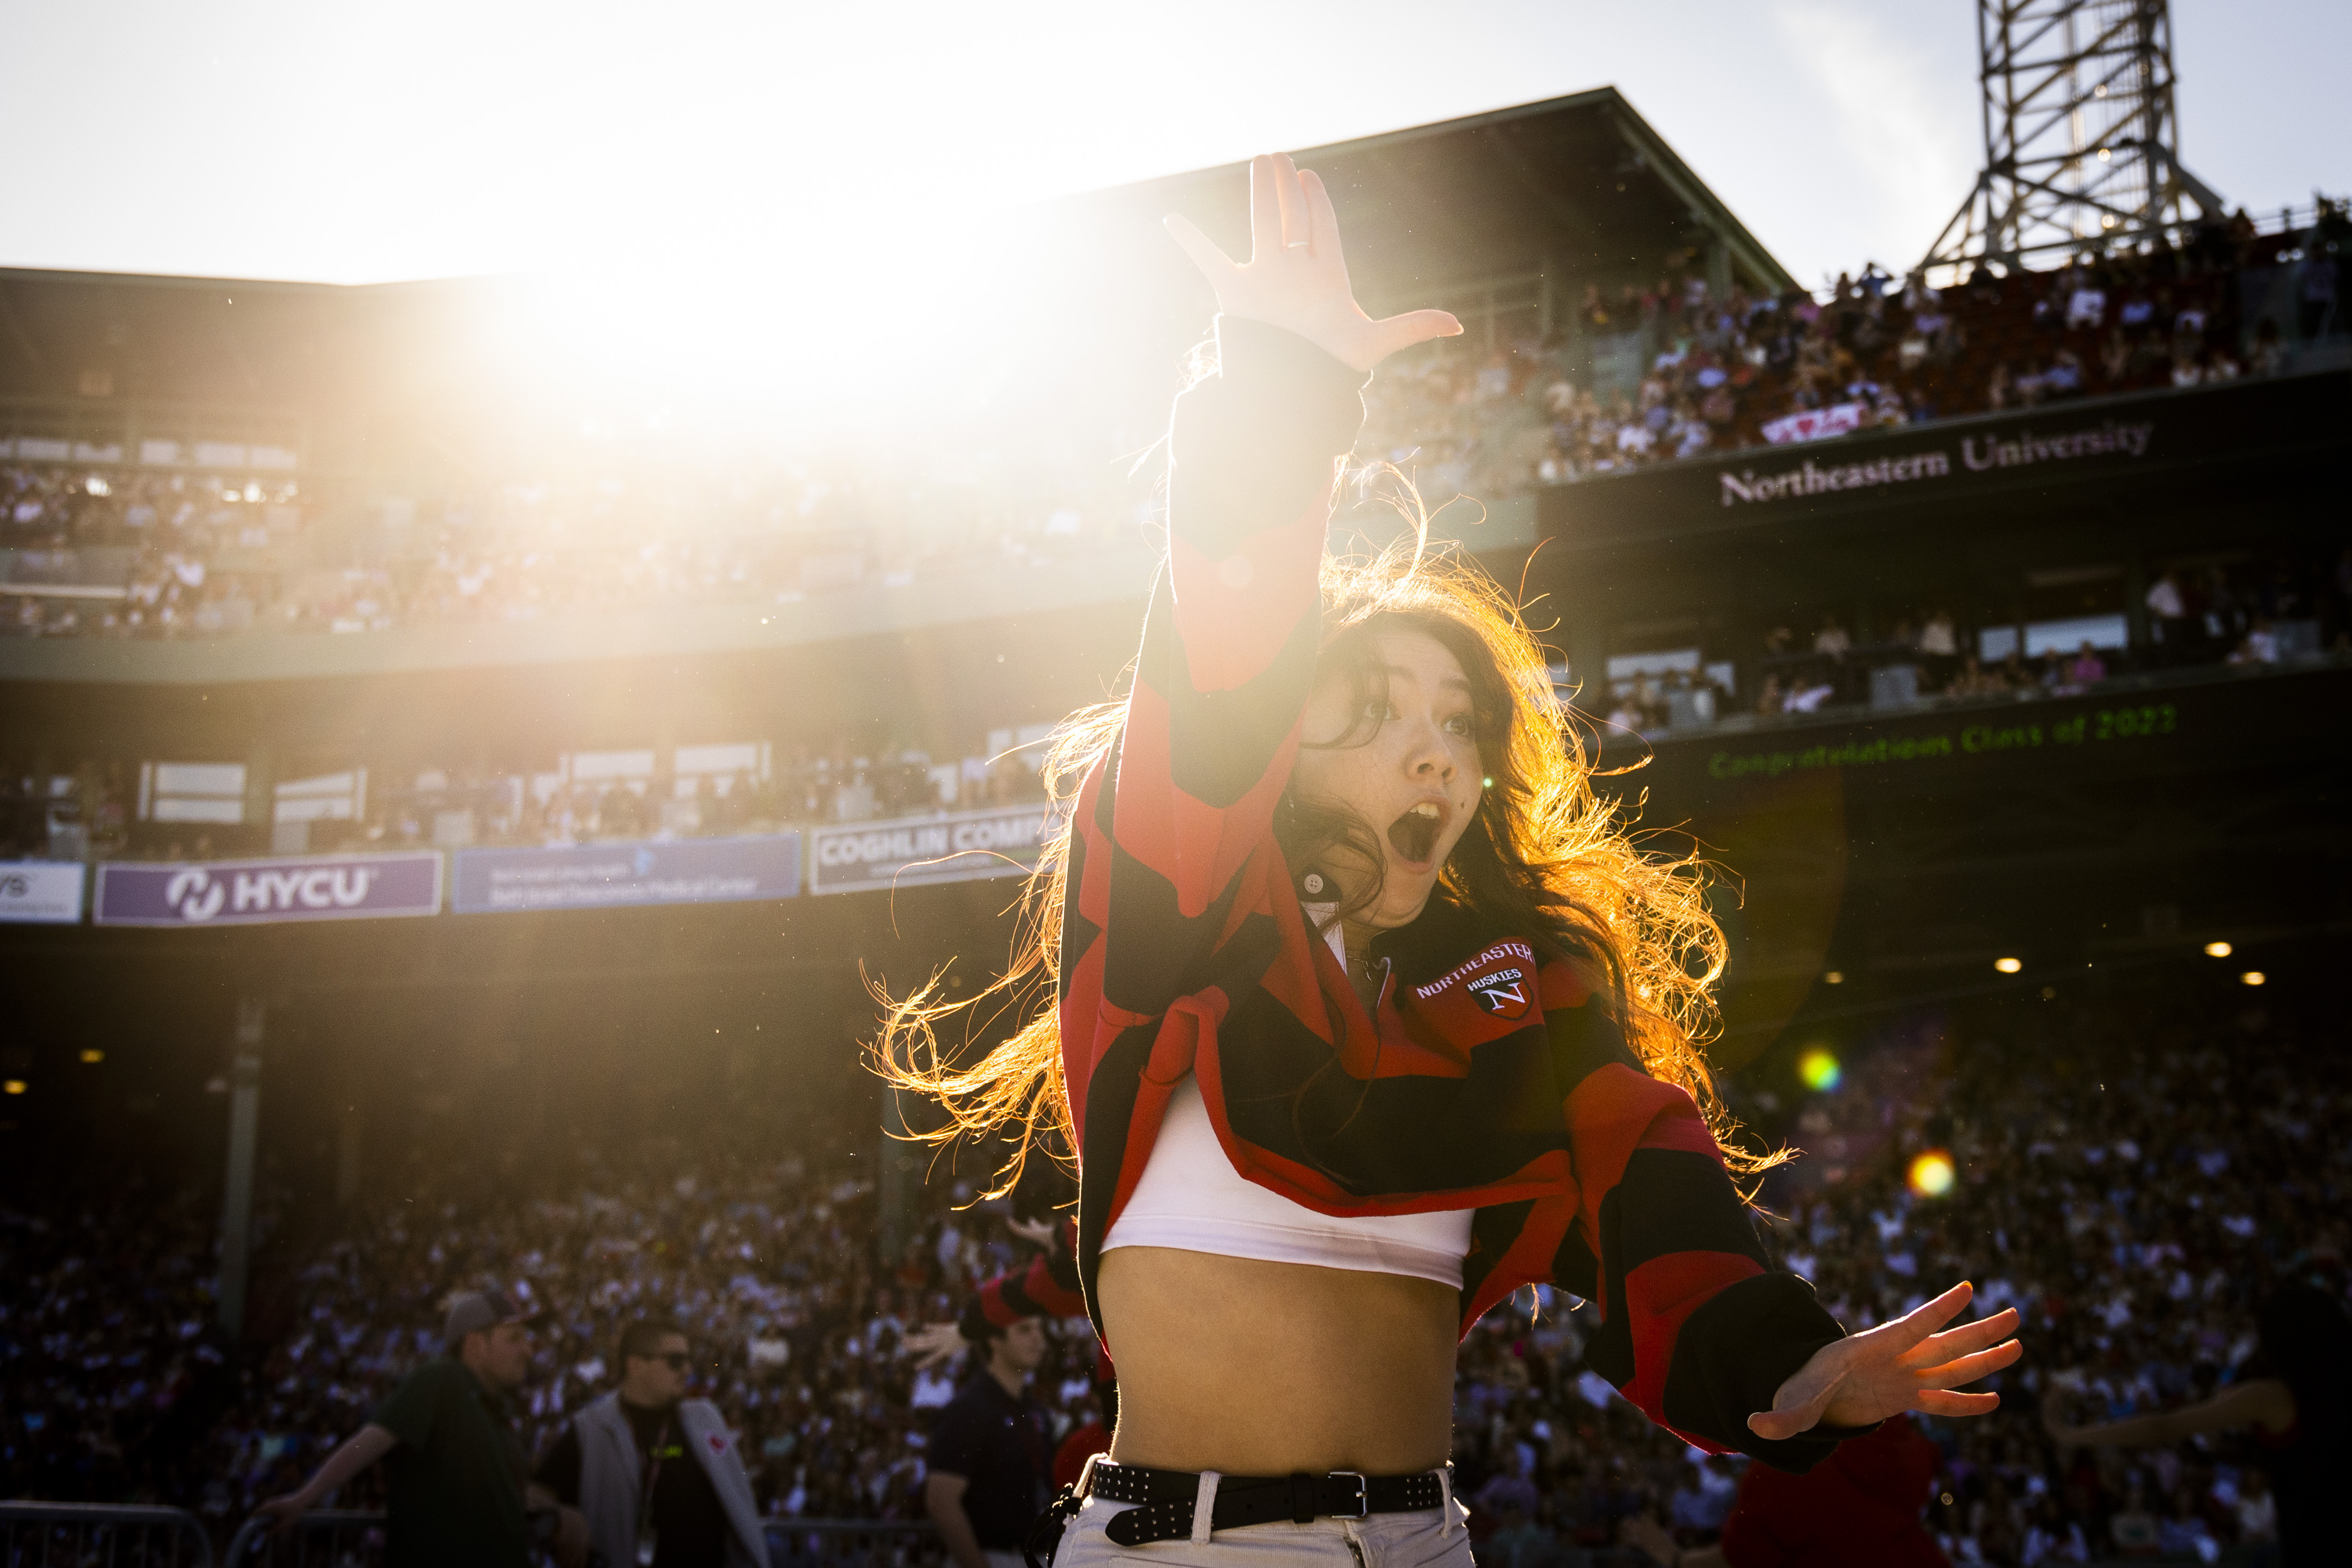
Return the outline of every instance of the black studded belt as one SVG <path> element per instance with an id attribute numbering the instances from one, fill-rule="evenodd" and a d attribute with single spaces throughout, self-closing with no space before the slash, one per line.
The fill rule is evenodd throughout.
<path id="1" fill-rule="evenodd" d="M 1210 1528 L 1219 1531 L 1286 1520 L 1304 1524 L 1318 1518 L 1359 1519 L 1373 1513 L 1430 1511 L 1440 1507 L 1445 1497 L 1446 1471 L 1432 1470 L 1394 1476 L 1369 1476 L 1350 1471 L 1272 1477 L 1219 1476 Z M 1120 1465 L 1097 1459 L 1089 1479 L 1090 1495 L 1135 1506 L 1111 1516 L 1105 1527 L 1108 1538 L 1123 1547 L 1192 1536 L 1201 1479 L 1197 1474 Z"/>

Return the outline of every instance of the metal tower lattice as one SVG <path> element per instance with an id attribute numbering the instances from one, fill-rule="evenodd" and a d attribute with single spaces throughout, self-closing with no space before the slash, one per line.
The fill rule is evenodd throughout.
<path id="1" fill-rule="evenodd" d="M 2168 0 L 1977 0 L 1985 162 L 1974 188 L 1919 266 L 1923 271 L 1964 268 L 1984 259 L 2014 268 L 2030 256 L 2097 243 L 2129 244 L 2224 213 L 2221 199 L 2180 165 Z"/>

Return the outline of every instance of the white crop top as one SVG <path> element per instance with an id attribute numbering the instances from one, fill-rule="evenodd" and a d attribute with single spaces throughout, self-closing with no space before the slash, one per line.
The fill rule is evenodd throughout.
<path id="1" fill-rule="evenodd" d="M 1189 1074 L 1174 1089 L 1142 1177 L 1103 1243 L 1103 1249 L 1144 1246 L 1426 1279 L 1459 1289 L 1470 1241 L 1473 1208 L 1386 1217 L 1337 1218 L 1316 1212 L 1240 1176 L 1216 1138 L 1197 1081 Z"/>

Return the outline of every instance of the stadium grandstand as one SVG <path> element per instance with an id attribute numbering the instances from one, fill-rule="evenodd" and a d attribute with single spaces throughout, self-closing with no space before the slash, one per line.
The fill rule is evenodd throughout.
<path id="1" fill-rule="evenodd" d="M 866 1070 L 877 987 L 984 985 L 1013 939 L 1008 906 L 1047 826 L 1039 761 L 1056 720 L 1118 690 L 1162 545 L 1153 445 L 1213 307 L 1155 224 L 1171 209 L 1234 241 L 1246 170 L 1235 164 L 1056 203 L 1028 216 L 1103 260 L 981 401 L 954 365 L 897 366 L 905 407 L 885 429 L 813 415 L 786 433 L 658 423 L 596 390 L 525 384 L 531 340 L 492 332 L 519 286 L 478 281 L 362 287 L 0 271 L 0 926 L 13 1016 L 0 1049 L 0 1496 L 185 1509 L 215 1548 L 308 1473 L 437 1344 L 438 1301 L 492 1284 L 551 1310 L 527 1398 L 532 1452 L 614 1376 L 620 1325 L 657 1309 L 691 1331 L 698 1381 L 739 1435 L 778 1560 L 938 1563 L 924 1519 L 925 1436 L 954 1369 L 917 1369 L 905 1343 L 1030 1258 L 1051 1183 L 982 1202 L 997 1150 L 917 1155 L 879 1130 L 920 1120 Z M 1864 258 L 1822 289 L 1793 279 L 1617 92 L 1606 89 L 1309 152 L 1364 254 L 1368 306 L 1442 305 L 1468 329 L 1380 371 L 1339 547 L 1396 538 L 1375 470 L 1413 480 L 1439 545 L 1470 551 L 1523 597 L 1613 792 L 1664 850 L 1703 849 L 1732 950 L 1714 1064 L 1755 1146 L 1801 1149 L 1759 1191 L 1766 1243 L 1856 1329 L 1906 1312 L 1948 1276 L 2022 1313 L 2031 1351 L 1985 1421 L 1919 1421 L 1937 1452 L 1926 1522 L 1950 1562 L 2264 1561 L 2263 1451 L 2242 1433 L 2140 1454 L 2062 1448 L 2039 1414 L 2059 1385 L 2118 1416 L 2185 1403 L 2248 1373 L 2257 1299 L 2288 1277 L 2346 1290 L 2352 1087 L 2326 983 L 2352 918 L 2352 538 L 2340 497 L 2352 473 L 2352 218 L 2338 200 L 1940 280 Z M 1647 1423 L 1584 1359 L 1591 1315 L 1548 1287 L 1490 1313 L 1462 1348 L 1453 1452 L 1486 1568 L 1642 1563 L 1628 1521 L 1656 1513 L 1694 1549 L 1720 1534 L 1739 1473 Z M 1034 1386 L 1059 1438 L 1104 1415 L 1087 1320 L 1058 1321 Z M 382 1505 L 369 1476 L 338 1507 Z"/>

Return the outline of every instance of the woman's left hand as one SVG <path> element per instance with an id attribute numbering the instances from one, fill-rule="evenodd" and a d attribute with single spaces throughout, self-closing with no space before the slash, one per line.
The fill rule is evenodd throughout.
<path id="1" fill-rule="evenodd" d="M 1965 1281 L 1903 1317 L 1823 1347 L 1779 1388 L 1770 1410 L 1751 1415 L 1748 1424 L 1755 1435 L 1771 1441 L 1790 1437 L 1822 1425 L 1864 1427 L 1907 1410 L 1956 1417 L 1987 1414 L 2000 1406 L 1998 1394 L 1961 1394 L 1951 1390 L 2012 1364 L 2021 1356 L 2021 1345 L 2011 1336 L 2019 1319 L 2013 1308 L 1951 1331 L 1937 1333 L 1972 1299 L 1972 1287 Z"/>
<path id="2" fill-rule="evenodd" d="M 1181 214 L 1164 219 L 1166 228 L 1216 289 L 1220 311 L 1287 329 L 1360 371 L 1369 371 L 1387 355 L 1423 340 L 1463 332 L 1458 319 L 1444 310 L 1422 309 L 1374 320 L 1356 302 L 1343 254 L 1333 204 L 1318 175 L 1297 170 L 1286 153 L 1254 157 L 1251 167 L 1251 257 L 1238 266 Z"/>

